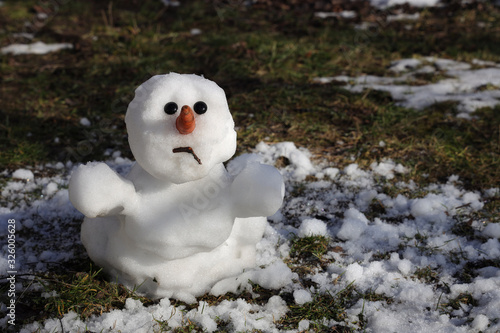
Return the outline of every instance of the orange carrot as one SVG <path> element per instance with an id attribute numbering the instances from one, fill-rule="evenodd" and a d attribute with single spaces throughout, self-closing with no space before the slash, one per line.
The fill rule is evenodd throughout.
<path id="1" fill-rule="evenodd" d="M 181 110 L 180 115 L 177 117 L 176 122 L 176 127 L 178 131 L 182 134 L 188 134 L 192 132 L 195 128 L 195 122 L 194 113 L 192 109 L 188 105 L 184 105 Z"/>

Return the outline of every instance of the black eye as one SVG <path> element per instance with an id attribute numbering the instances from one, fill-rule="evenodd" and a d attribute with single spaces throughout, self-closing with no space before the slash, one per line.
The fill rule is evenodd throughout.
<path id="1" fill-rule="evenodd" d="M 173 102 L 169 102 L 164 106 L 164 110 L 167 114 L 171 115 L 176 113 L 178 109 L 178 105 L 177 104 Z"/>
<path id="2" fill-rule="evenodd" d="M 195 103 L 193 108 L 196 113 L 199 114 L 203 114 L 207 111 L 208 107 L 207 107 L 206 103 L 202 102 L 203 101 L 199 101 Z"/>

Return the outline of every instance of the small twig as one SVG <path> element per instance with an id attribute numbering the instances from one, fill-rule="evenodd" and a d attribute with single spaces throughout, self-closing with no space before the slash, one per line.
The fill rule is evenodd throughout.
<path id="1" fill-rule="evenodd" d="M 455 208 L 455 209 L 459 209 L 469 207 L 471 206 L 471 203 L 466 203 L 468 204 L 464 204 Z"/>
<path id="2" fill-rule="evenodd" d="M 440 303 L 442 295 L 444 294 L 444 292 L 443 290 L 439 296 L 435 309 L 436 312 L 439 308 Z"/>
<path id="3" fill-rule="evenodd" d="M 192 148 L 190 147 L 178 147 L 173 149 L 173 153 L 174 153 L 184 152 L 192 154 L 195 160 L 201 165 L 202 163 L 201 161 L 194 152 Z"/>

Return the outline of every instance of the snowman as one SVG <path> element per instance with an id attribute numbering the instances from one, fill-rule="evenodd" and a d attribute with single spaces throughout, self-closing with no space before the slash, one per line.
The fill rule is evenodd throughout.
<path id="1" fill-rule="evenodd" d="M 267 217 L 275 213 L 281 206 L 284 194 L 284 186 L 281 174 L 274 167 L 254 162 L 249 158 L 239 158 L 235 172 L 228 173 L 223 163 L 234 155 L 236 148 L 236 134 L 224 91 L 217 84 L 200 76 L 171 73 L 153 77 L 137 88 L 125 118 L 131 150 L 136 160 L 129 173 L 123 178 L 105 164 L 93 162 L 78 167 L 72 175 L 69 186 L 69 194 L 72 204 L 86 216 L 82 225 L 81 238 L 90 258 L 107 272 L 114 280 L 154 298 L 169 297 L 191 302 L 198 296 L 210 291 L 214 284 L 226 278 L 235 276 L 255 265 L 256 245 L 262 237 L 267 223 Z"/>

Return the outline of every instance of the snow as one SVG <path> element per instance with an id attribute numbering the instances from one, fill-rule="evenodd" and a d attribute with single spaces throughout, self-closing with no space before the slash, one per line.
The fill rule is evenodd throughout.
<path id="1" fill-rule="evenodd" d="M 356 329 L 361 313 L 366 321 L 365 332 L 494 332 L 500 330 L 500 270 L 497 263 L 500 256 L 500 224 L 482 217 L 480 213 L 487 200 L 497 200 L 500 190 L 494 187 L 472 192 L 463 188 L 458 176 L 451 174 L 446 182 L 422 185 L 407 179 L 411 169 L 390 159 L 382 158 L 365 168 L 354 162 L 343 168 L 321 161 L 314 161 L 311 152 L 290 142 L 259 143 L 252 154 L 244 154 L 232 159 L 226 166 L 232 185 L 243 190 L 229 191 L 226 182 L 216 178 L 225 171 L 213 167 L 229 159 L 234 153 L 233 136 L 227 142 L 214 131 L 211 143 L 225 142 L 212 162 L 199 141 L 193 149 L 207 168 L 202 178 L 189 167 L 177 174 L 162 173 L 166 165 L 147 165 L 157 161 L 158 152 L 169 143 L 167 139 L 145 130 L 144 124 L 167 116 L 163 113 L 164 100 L 157 102 L 157 84 L 165 84 L 156 78 L 148 85 L 138 88 L 127 119 L 132 149 L 140 163 L 121 157 L 121 151 L 112 152 L 105 163 L 92 162 L 82 166 L 61 162 L 3 172 L 4 180 L 0 198 L 0 237 L 7 237 L 7 219 L 16 219 L 16 270 L 25 275 L 50 272 L 53 266 L 86 259 L 80 236 L 82 214 L 71 204 L 70 199 L 89 216 L 98 216 L 108 212 L 135 212 L 140 201 L 151 203 L 157 195 L 175 200 L 179 197 L 183 222 L 208 211 L 214 198 L 223 198 L 222 202 L 246 202 L 238 206 L 241 215 L 248 216 L 257 208 L 264 210 L 262 216 L 271 215 L 281 202 L 274 190 L 281 187 L 281 179 L 270 165 L 284 165 L 279 171 L 285 183 L 285 199 L 280 209 L 267 219 L 247 216 L 253 227 L 245 229 L 242 223 L 239 236 L 249 236 L 251 245 L 249 261 L 224 276 L 210 271 L 213 267 L 233 266 L 225 250 L 220 250 L 221 258 L 203 255 L 178 267 L 168 259 L 163 269 L 194 285 L 177 293 L 163 293 L 153 305 L 147 306 L 134 299 L 127 299 L 123 310 L 117 309 L 82 320 L 73 312 L 25 325 L 20 332 L 63 332 L 93 331 L 150 332 L 160 329 L 158 320 L 167 322 L 171 330 L 192 322 L 208 332 L 218 332 L 222 321 L 229 331 L 251 331 L 280 332 L 279 320 L 289 313 L 291 307 L 303 306 L 324 295 L 336 295 L 351 285 L 361 295 L 376 294 L 380 299 L 364 298 L 348 306 L 342 324 Z M 389 68 L 394 77 L 363 76 L 356 78 L 344 76 L 317 78 L 318 82 L 328 83 L 334 80 L 346 83 L 346 88 L 358 92 L 368 88 L 388 91 L 401 106 L 421 109 L 441 101 L 458 101 L 459 117 L 470 117 L 477 107 L 498 105 L 500 96 L 500 64 L 474 59 L 470 63 L 427 57 L 394 61 Z M 324 255 L 325 265 L 314 267 L 304 276 L 300 276 L 289 262 L 291 243 L 296 237 L 323 236 L 330 238 L 330 251 Z M 244 291 L 259 298 L 253 284 L 275 291 L 276 295 L 263 302 L 247 301 L 237 296 Z M 420 73 L 445 75 L 446 79 L 427 85 L 407 85 Z M 90 229 L 84 242 L 92 242 L 112 227 L 113 221 L 98 217 L 103 229 Z M 159 184 L 162 178 L 174 179 L 180 195 L 162 194 Z M 329 317 L 318 321 L 303 318 L 291 332 L 305 331 L 318 322 L 335 325 Z M 232 293 L 236 296 L 211 305 L 194 297 L 205 293 L 216 296 Z M 149 236 L 142 246 L 149 251 L 157 251 L 154 236 L 134 230 L 133 236 Z M 5 276 L 8 270 L 7 249 L 5 245 L 0 250 L 0 275 Z M 472 296 L 475 304 L 461 303 L 459 310 L 448 305 L 464 293 Z M 153 182 L 154 196 L 136 195 L 137 186 L 151 187 Z M 222 111 L 214 126 L 228 125 L 231 130 L 233 124 Z M 155 217 L 149 205 L 133 218 Z M 80 193 L 68 190 L 71 174 L 76 185 L 86 190 Z M 144 104 L 162 112 L 137 114 Z M 157 178 L 146 178 L 138 165 L 145 165 Z M 197 306 L 176 305 L 168 298 L 177 298 Z M 207 94 L 226 99 L 214 85 Z M 196 162 L 192 155 L 185 153 L 182 165 Z M 434 274 L 429 280 L 417 274 L 428 269 Z M 120 257 L 124 242 L 118 248 L 108 257 Z M 42 297 L 58 297 L 55 291 L 45 290 Z M 146 265 L 137 265 L 135 272 L 153 270 Z M 180 186 L 187 181 L 197 183 L 196 189 Z M 459 232 L 461 224 L 467 225 L 469 236 Z M 208 282 L 201 277 L 208 272 L 215 277 Z M 0 319 L 0 328 L 7 328 L 7 317 Z M 184 227 L 187 235 L 197 231 L 195 227 Z M 160 226 L 154 226 L 160 239 L 163 235 Z M 80 123 L 85 127 L 91 123 L 83 117 Z M 203 234 L 203 238 L 215 238 L 213 233 Z M 391 5 L 391 1 L 377 1 L 383 5 Z M 468 279 L 461 278 L 465 270 L 469 275 Z M 178 170 L 178 164 L 165 169 Z M 30 288 L 41 288 L 37 281 Z M 373 204 L 384 209 L 372 210 Z M 174 120 L 169 128 L 177 128 Z M 181 206 L 189 198 L 189 205 Z M 388 186 L 395 191 L 386 192 Z"/>
<path id="2" fill-rule="evenodd" d="M 190 34 L 194 36 L 199 35 L 202 33 L 202 30 L 201 30 L 197 28 L 194 28 L 190 30 Z"/>
<path id="3" fill-rule="evenodd" d="M 164 5 L 168 7 L 170 6 L 171 7 L 177 7 L 181 5 L 180 1 L 163 0 L 161 0 Z"/>
<path id="4" fill-rule="evenodd" d="M 28 40 L 31 40 L 36 37 L 35 36 L 33 33 L 21 32 L 17 33 L 12 33 L 12 37 L 19 38 L 24 38 Z"/>
<path id="5" fill-rule="evenodd" d="M 498 189 L 486 189 L 481 192 L 471 192 L 462 188 L 458 177 L 452 175 L 447 182 L 421 187 L 411 181 L 403 182 L 399 173 L 393 171 L 391 180 L 381 174 L 377 167 L 398 164 L 384 160 L 365 170 L 354 163 L 342 170 L 323 162 L 312 163 L 309 152 L 289 142 L 271 144 L 259 143 L 254 155 L 240 155 L 230 166 L 235 169 L 251 161 L 266 161 L 272 165 L 279 157 L 279 151 L 289 157 L 291 163 L 282 168 L 288 194 L 280 211 L 282 218 L 267 223 L 263 238 L 257 245 L 257 267 L 221 281 L 211 290 L 214 295 L 252 290 L 249 280 L 264 287 L 292 294 L 292 303 L 286 303 L 284 295 L 277 295 L 260 305 L 237 298 L 212 305 L 200 300 L 192 310 L 173 305 L 167 297 L 148 307 L 129 298 L 123 310 L 115 310 L 82 320 L 74 313 L 25 325 L 20 332 L 84 331 L 108 331 L 110 327 L 123 332 L 148 332 L 160 329 L 155 319 L 167 321 L 171 329 L 187 324 L 188 320 L 209 332 L 218 331 L 220 321 L 227 323 L 230 331 L 248 331 L 261 329 L 267 332 L 279 332 L 277 321 L 288 313 L 290 305 L 303 306 L 322 293 L 334 295 L 352 283 L 359 293 L 373 292 L 393 299 L 391 303 L 378 300 L 361 300 L 346 309 L 346 323 L 354 324 L 362 312 L 367 323 L 366 332 L 396 332 L 409 331 L 464 332 L 495 331 L 500 329 L 500 268 L 489 266 L 478 269 L 469 282 L 457 277 L 467 263 L 498 260 L 500 253 L 499 231 L 498 223 L 485 224 L 480 219 L 472 222 L 473 232 L 478 236 L 472 239 L 453 233 L 459 214 L 479 211 L 487 199 L 498 195 Z M 79 231 L 82 215 L 71 206 L 66 188 L 75 166 L 54 164 L 43 167 L 58 173 L 50 177 L 38 176 L 28 183 L 22 178 L 10 178 L 5 186 L 1 212 L 2 236 L 6 231 L 6 218 L 15 218 L 23 228 L 30 228 L 32 236 L 18 232 L 18 269 L 25 273 L 50 271 L 52 262 L 64 263 L 84 256 L 74 245 L 80 246 Z M 324 234 L 325 228 L 333 246 L 339 246 L 343 252 L 328 252 L 325 257 L 333 259 L 325 269 L 311 272 L 309 277 L 313 287 L 307 289 L 299 283 L 298 276 L 283 262 L 289 255 L 290 241 L 295 235 Z M 472 306 L 462 304 L 462 310 L 440 311 L 444 306 L 462 293 L 470 293 L 478 305 Z M 450 290 L 414 277 L 417 270 L 428 268 L 437 273 L 441 284 L 446 283 Z M 132 166 L 132 160 L 114 158 L 106 163 L 121 174 L 126 174 Z M 385 208 L 385 212 L 372 216 L 368 214 L 370 203 L 377 199 Z M 322 174 L 332 168 L 334 177 L 305 182 L 303 176 Z M 382 191 L 387 182 L 406 193 L 391 196 Z M 310 328 L 313 321 L 304 318 L 292 332 Z M 290 192 L 298 184 L 305 186 L 303 193 L 290 197 Z M 7 266 L 0 262 L 4 276 Z M 6 258 L 4 246 L 0 258 Z M 5 328 L 6 320 L 1 318 L 0 322 Z M 45 190 L 43 197 L 34 195 Z"/>
<path id="6" fill-rule="evenodd" d="M 483 331 L 487 329 L 489 322 L 489 320 L 487 316 L 481 314 L 474 318 L 474 319 L 471 325 L 473 329 L 477 330 L 478 331 Z"/>
<path id="7" fill-rule="evenodd" d="M 410 169 L 389 159 L 383 159 L 363 168 L 354 162 L 343 169 L 325 162 L 313 162 L 311 153 L 291 142 L 269 143 L 260 142 L 252 154 L 239 155 L 227 164 L 229 176 L 244 175 L 235 182 L 241 189 L 257 186 L 265 199 L 276 197 L 267 193 L 269 189 L 276 188 L 272 168 L 259 167 L 263 164 L 274 165 L 279 158 L 289 162 L 279 170 L 285 182 L 286 198 L 280 210 L 268 218 L 252 221 L 263 228 L 255 248 L 255 265 L 218 280 L 211 289 L 170 295 L 198 305 L 189 310 L 183 305 L 175 305 L 166 297 L 147 307 L 137 300 L 127 299 L 124 308 L 81 320 L 75 312 L 25 325 L 19 331 L 62 332 L 94 331 L 149 332 L 161 330 L 159 321 L 166 321 L 170 330 L 192 322 L 208 332 L 218 332 L 222 321 L 233 332 L 260 330 L 267 332 L 280 332 L 278 321 L 289 312 L 291 306 L 302 306 L 325 294 L 335 295 L 352 284 L 358 293 L 373 293 L 389 298 L 392 302 L 364 298 L 347 307 L 344 324 L 356 328 L 360 313 L 367 322 L 364 332 L 493 332 L 500 330 L 500 269 L 492 265 L 475 269 L 468 281 L 459 277 L 468 264 L 497 262 L 500 257 L 500 224 L 476 218 L 467 222 L 475 237 L 463 236 L 455 230 L 461 215 L 481 211 L 485 201 L 499 196 L 499 188 L 484 189 L 480 193 L 464 190 L 456 176 L 450 175 L 448 182 L 420 186 L 411 180 L 401 181 L 401 175 L 410 173 Z M 117 193 L 125 194 L 113 205 L 118 209 L 132 206 L 139 202 L 130 181 L 139 180 L 133 163 L 116 152 L 105 164 L 89 163 L 87 169 L 62 162 L 15 170 L 12 174 L 6 172 L 0 199 L 0 237 L 6 238 L 8 219 L 16 219 L 17 270 L 24 274 L 50 272 L 53 266 L 85 258 L 80 237 L 82 215 L 69 201 L 75 195 L 67 191 L 71 174 L 93 170 L 97 183 L 117 185 L 110 193 L 104 188 L 88 197 L 75 199 L 89 215 L 99 216 L 110 207 L 95 207 L 95 202 L 109 203 Z M 341 76 L 316 78 L 321 83 L 336 81 L 345 83 L 345 88 L 355 92 L 371 89 L 389 92 L 398 105 L 422 110 L 437 102 L 457 101 L 458 117 L 470 118 L 478 108 L 500 104 L 500 63 L 475 59 L 469 63 L 431 57 L 394 60 L 389 69 L 393 77 L 362 76 L 358 77 Z M 294 236 L 328 236 L 335 250 L 324 255 L 330 262 L 326 268 L 317 267 L 306 276 L 311 287 L 304 287 L 297 273 L 286 264 Z M 253 293 L 252 284 L 280 291 L 265 302 L 246 301 L 237 297 L 211 305 L 191 296 L 209 292 L 215 296 L 246 291 Z M 200 190 L 188 192 L 182 198 L 192 197 L 192 203 L 183 211 L 184 217 L 206 211 L 208 203 L 225 188 L 218 182 L 199 183 Z M 44 54 L 74 47 L 70 44 L 48 44 L 38 42 L 31 44 L 14 44 L 1 49 L 2 54 Z M 132 140 L 132 145 L 143 139 L 153 146 L 153 152 L 144 151 L 142 143 L 131 148 L 144 165 L 157 158 L 158 151 L 167 141 L 157 137 Z M 373 6 L 383 8 L 406 3 L 419 7 L 442 5 L 439 0 L 370 0 Z M 149 114 L 142 118 L 132 113 L 127 122 L 134 138 L 146 132 L 139 124 L 154 120 L 159 115 Z M 201 270 L 173 267 L 180 276 L 198 277 L 212 266 L 222 265 L 224 258 L 219 261 L 206 260 Z M 235 147 L 224 142 L 221 154 L 216 162 L 209 162 L 203 150 L 194 149 L 204 163 L 210 166 L 230 159 Z M 178 168 L 161 164 L 147 170 L 158 178 L 171 177 L 181 184 L 187 180 L 182 174 L 162 175 L 161 170 Z M 475 306 L 462 304 L 458 310 L 446 306 L 464 292 L 474 297 Z M 414 85 L 418 74 L 438 74 L 446 78 L 427 85 Z M 157 90 L 154 84 L 136 90 L 136 107 Z M 431 283 L 417 277 L 416 271 L 429 268 L 438 274 L 439 283 Z M 357 17 L 355 12 L 344 11 L 337 13 L 315 13 L 318 18 L 338 17 L 349 19 Z M 7 246 L 0 249 L 0 275 L 5 276 L 8 269 Z M 420 14 L 401 14 L 387 16 L 387 21 L 419 19 Z M 302 319 L 291 333 L 309 330 L 314 320 Z M 373 203 L 380 204 L 385 210 L 375 214 L 369 210 Z M 383 190 L 388 184 L 401 192 L 390 196 Z M 161 0 L 167 6 L 180 6 L 180 1 Z M 42 297 L 58 297 L 56 291 L 45 291 Z M 250 200 L 242 190 L 234 198 Z M 0 328 L 7 328 L 7 317 L 0 319 Z M 80 125 L 91 126 L 88 118 L 81 118 Z M 189 33 L 197 36 L 202 30 L 192 28 Z M 185 154 L 183 160 L 193 162 L 191 154 Z M 87 190 L 93 187 L 82 181 L 81 187 Z M 151 212 L 145 209 L 141 214 L 151 217 Z M 194 173 L 186 170 L 190 182 Z M 51 170 L 50 176 L 44 176 L 44 170 Z M 303 190 L 294 192 L 299 185 Z"/>
<path id="8" fill-rule="evenodd" d="M 342 221 L 342 225 L 336 236 L 343 240 L 353 240 L 358 239 L 367 228 L 369 222 L 363 213 L 354 208 L 350 208 L 345 212 L 344 216 L 344 220 Z"/>
<path id="9" fill-rule="evenodd" d="M 301 224 L 298 230 L 298 236 L 302 238 L 304 237 L 317 236 L 328 236 L 327 227 L 327 226 L 323 221 L 316 219 L 305 219 Z"/>
<path id="10" fill-rule="evenodd" d="M 67 43 L 61 43 L 47 44 L 43 42 L 39 41 L 31 44 L 12 44 L 8 46 L 1 48 L 0 51 L 3 54 L 21 55 L 22 54 L 36 54 L 40 55 L 65 49 L 72 49 L 74 45 Z"/>
<path id="11" fill-rule="evenodd" d="M 31 170 L 23 169 L 18 169 L 12 173 L 12 178 L 17 179 L 23 179 L 27 181 L 33 180 L 34 179 L 34 175 L 32 171 Z"/>
<path id="12" fill-rule="evenodd" d="M 420 13 L 417 12 L 413 14 L 407 14 L 401 13 L 394 15 L 388 15 L 387 18 L 387 22 L 400 21 L 407 20 L 411 21 L 412 20 L 418 20 L 420 17 Z"/>
<path id="13" fill-rule="evenodd" d="M 337 18 L 352 19 L 356 18 L 357 14 L 355 11 L 343 11 L 339 12 L 316 12 L 314 15 L 319 18 L 324 19 L 328 18 L 333 17 Z"/>
<path id="14" fill-rule="evenodd" d="M 352 19 L 356 18 L 358 14 L 354 11 L 341 11 L 339 12 L 315 12 L 314 16 L 323 19 L 332 18 Z M 417 12 L 413 14 L 409 14 L 401 13 L 387 16 L 387 22 L 400 21 L 414 21 L 420 19 L 420 13 Z M 375 7 L 384 8 L 392 6 L 398 4 L 397 1 L 392 1 L 376 0 L 371 2 Z M 366 21 L 362 22 L 363 26 L 361 29 L 365 30 L 369 27 L 370 23 Z M 428 6 L 434 6 L 433 1 L 428 1 Z M 405 3 L 403 2 L 411 3 L 411 0 L 403 1 L 399 3 Z M 426 6 L 422 3 L 416 6 L 420 7 Z"/>
<path id="15" fill-rule="evenodd" d="M 302 289 L 298 289 L 293 292 L 293 294 L 294 300 L 296 304 L 301 305 L 313 301 L 312 296 L 310 292 L 306 290 Z"/>
<path id="16" fill-rule="evenodd" d="M 167 321 L 169 327 L 177 327 L 189 321 L 199 324 L 208 332 L 213 332 L 217 331 L 216 319 L 233 323 L 235 331 L 243 331 L 251 327 L 257 329 L 268 329 L 267 325 L 275 319 L 282 317 L 288 310 L 283 300 L 278 296 L 272 296 L 264 307 L 249 304 L 242 300 L 233 302 L 223 301 L 217 308 L 211 307 L 206 302 L 200 301 L 198 308 L 185 312 L 179 311 L 166 299 L 162 299 L 159 304 L 145 308 L 139 300 L 127 299 L 124 310 L 116 310 L 103 314 L 100 319 L 90 323 L 83 323 L 73 311 L 66 315 L 61 321 L 53 319 L 47 320 L 44 326 L 39 329 L 44 332 L 51 332 L 65 330 L 75 332 L 88 330 L 94 332 L 105 330 L 105 332 L 111 331 L 128 332 L 150 332 L 160 329 L 159 324 L 155 320 Z M 26 328 L 20 332 L 28 332 Z"/>
<path id="17" fill-rule="evenodd" d="M 298 325 L 298 331 L 301 332 L 305 331 L 309 329 L 310 323 L 308 320 L 304 319 L 305 320 L 301 320 Z"/>
<path id="18" fill-rule="evenodd" d="M 487 237 L 495 238 L 499 238 L 500 240 L 500 224 L 496 224 L 492 223 L 493 224 L 488 224 L 483 231 L 483 234 Z"/>
<path id="19" fill-rule="evenodd" d="M 403 174 L 408 172 L 408 171 L 405 167 L 400 164 L 396 164 L 391 160 L 384 160 L 384 161 L 377 163 L 378 162 L 373 162 L 370 166 L 373 171 L 377 174 L 382 176 L 388 179 L 393 179 L 395 176 L 394 172 L 395 173 Z"/>
<path id="20" fill-rule="evenodd" d="M 80 123 L 81 125 L 86 127 L 91 126 L 91 123 L 89 119 L 85 117 L 80 119 Z"/>
<path id="21" fill-rule="evenodd" d="M 58 189 L 58 184 L 54 182 L 51 182 L 47 184 L 45 188 L 42 192 L 46 195 L 48 196 L 52 196 L 57 193 Z"/>
<path id="22" fill-rule="evenodd" d="M 300 181 L 305 179 L 308 174 L 315 173 L 315 167 L 310 160 L 310 154 L 308 151 L 297 149 L 292 142 L 285 142 L 270 146 L 261 141 L 256 147 L 256 151 L 263 154 L 262 163 L 270 163 L 280 157 L 284 157 L 290 161 L 291 165 L 281 172 L 290 173 L 290 176 Z"/>
<path id="23" fill-rule="evenodd" d="M 373 7 L 374 6 L 380 8 L 385 8 L 397 5 L 408 4 L 418 7 L 432 7 L 437 5 L 440 1 L 438 0 L 369 0 Z"/>
<path id="24" fill-rule="evenodd" d="M 394 61 L 388 69 L 398 75 L 394 77 L 381 77 L 366 75 L 355 77 L 341 76 L 314 78 L 317 83 L 328 83 L 334 81 L 346 83 L 345 88 L 353 92 L 361 92 L 366 89 L 370 89 L 388 92 L 396 102 L 396 104 L 407 108 L 424 109 L 436 103 L 448 101 L 454 101 L 458 103 L 457 110 L 457 117 L 464 118 L 470 118 L 475 110 L 485 107 L 493 107 L 500 104 L 500 64 L 475 60 L 472 64 L 452 60 L 432 57 L 425 57 L 421 59 L 412 58 Z M 424 85 L 406 84 L 410 82 L 416 82 L 416 75 L 422 73 L 440 73 L 447 77 L 436 82 Z M 484 66 L 484 68 L 473 68 L 472 65 L 479 66 Z"/>

